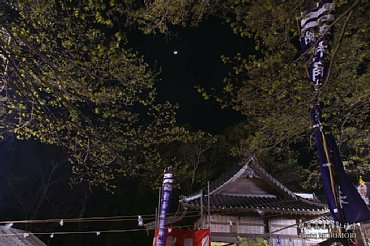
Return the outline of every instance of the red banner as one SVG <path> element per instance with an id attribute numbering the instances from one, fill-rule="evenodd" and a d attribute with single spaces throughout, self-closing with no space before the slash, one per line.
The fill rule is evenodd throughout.
<path id="1" fill-rule="evenodd" d="M 166 246 L 209 246 L 211 245 L 210 234 L 210 230 L 208 229 L 192 230 L 184 230 L 180 228 L 176 228 L 172 229 L 168 229 L 166 239 Z M 155 231 L 155 236 L 153 242 L 153 246 L 157 246 L 158 231 L 159 230 Z"/>

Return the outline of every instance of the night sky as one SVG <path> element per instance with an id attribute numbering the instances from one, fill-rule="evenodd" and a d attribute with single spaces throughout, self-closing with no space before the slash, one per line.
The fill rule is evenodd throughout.
<path id="1" fill-rule="evenodd" d="M 122 169 L 126 169 L 123 175 L 115 178 L 112 183 L 117 188 L 110 192 L 101 187 L 95 187 L 88 183 L 84 182 L 86 176 L 81 176 L 77 184 L 71 184 L 73 169 L 68 160 L 68 153 L 57 146 L 44 144 L 33 140 L 19 141 L 12 135 L 0 140 L 0 227 L 12 222 L 11 227 L 35 233 L 47 246 L 79 246 L 83 245 L 94 246 L 102 246 L 151 245 L 153 240 L 153 231 L 138 224 L 138 218 L 144 217 L 144 223 L 153 223 L 157 216 L 160 206 L 160 182 L 162 178 L 160 165 L 175 166 L 174 184 L 170 200 L 169 211 L 173 216 L 178 216 L 179 208 L 179 198 L 183 195 L 191 194 L 207 181 L 227 169 L 236 164 L 234 159 L 230 154 L 230 147 L 236 139 L 240 140 L 238 134 L 246 134 L 242 130 L 228 133 L 225 129 L 237 123 L 249 120 L 244 116 L 230 108 L 223 109 L 212 97 L 206 101 L 197 91 L 197 87 L 203 88 L 207 92 L 216 96 L 222 94 L 223 80 L 231 70 L 231 66 L 222 63 L 221 56 L 232 57 L 239 53 L 244 57 L 256 54 L 254 41 L 235 35 L 229 25 L 214 17 L 205 18 L 198 26 L 185 28 L 169 26 L 169 34 L 157 34 L 145 35 L 134 27 L 130 30 L 124 30 L 127 35 L 127 40 L 123 48 L 130 48 L 142 56 L 154 73 L 158 73 L 156 84 L 157 96 L 156 100 L 160 103 L 168 101 L 179 106 L 176 115 L 178 124 L 193 132 L 200 130 L 220 136 L 216 144 L 203 147 L 197 147 L 209 143 L 208 139 L 198 143 L 198 138 L 183 143 L 176 138 L 174 143 L 167 144 L 163 141 L 159 141 L 160 145 L 154 145 L 158 150 L 164 152 L 166 163 L 158 163 L 156 158 L 150 159 L 153 155 L 148 155 L 149 151 L 136 147 L 136 142 L 142 144 L 142 140 L 133 139 L 133 144 L 129 144 L 122 149 L 121 143 L 126 144 L 136 133 L 135 129 L 131 130 L 135 133 L 123 140 L 113 138 L 112 142 L 104 145 L 90 144 L 90 140 L 104 141 L 115 132 L 119 133 L 120 128 L 116 131 L 112 128 L 104 128 L 104 133 L 99 136 L 100 128 L 95 133 L 94 124 L 85 131 L 91 135 L 88 139 L 81 137 L 82 144 L 72 142 L 68 143 L 80 154 L 78 161 L 83 159 L 82 153 L 85 154 L 85 161 L 77 164 L 85 165 L 86 174 L 92 173 L 94 178 L 104 177 L 110 177 L 109 169 L 116 168 L 117 173 L 121 173 Z M 326 134 L 322 133 L 319 140 L 318 148 L 304 153 L 304 148 L 311 147 L 311 141 L 301 142 L 301 138 L 293 136 L 286 145 L 290 151 L 279 154 L 285 149 L 281 147 L 282 141 L 278 142 L 276 151 L 272 149 L 270 157 L 261 155 L 261 162 L 272 159 L 268 168 L 275 169 L 274 173 L 266 169 L 273 176 L 284 178 L 284 184 L 289 182 L 289 184 L 306 173 L 299 169 L 301 164 L 304 168 L 313 163 L 312 160 L 317 162 L 314 157 L 315 152 L 320 152 L 325 144 Z M 107 23 L 112 15 L 104 12 L 116 9 L 114 5 L 104 5 L 109 1 L 96 1 L 87 10 L 79 11 L 79 0 L 71 3 L 71 7 L 63 10 L 74 18 L 65 17 L 69 25 L 76 19 L 87 20 L 89 26 L 94 28 L 99 27 L 103 33 L 115 33 L 120 27 L 115 25 L 124 18 L 136 20 L 136 15 L 142 11 L 136 11 L 136 5 L 141 6 L 140 1 L 132 5 L 133 11 L 120 9 L 121 16 L 117 16 L 111 28 Z M 355 9 L 357 1 L 351 7 L 341 13 L 340 18 L 344 17 L 348 12 L 347 20 L 338 23 L 344 23 L 342 36 L 337 40 L 338 44 L 332 58 L 341 47 L 342 42 L 346 45 L 346 38 L 353 38 L 358 44 L 362 44 L 362 39 L 358 38 L 357 31 L 352 31 L 357 27 L 349 25 L 350 32 L 345 29 L 353 11 L 361 10 L 362 6 Z M 272 11 L 252 5 L 250 18 L 253 18 L 251 26 L 265 27 L 266 17 L 263 22 L 254 24 L 255 19 L 261 19 L 256 13 L 278 17 L 279 21 L 285 20 L 286 16 L 280 14 L 285 5 L 280 6 L 276 11 Z M 37 46 L 33 49 L 30 44 L 28 49 L 20 47 L 19 57 L 26 57 L 25 61 L 33 57 L 40 56 L 41 60 L 45 60 L 38 52 Z M 8 59 L 17 72 L 15 77 L 23 84 L 19 88 L 27 88 L 29 94 L 34 87 L 29 87 L 27 83 L 20 79 L 25 74 L 18 72 L 17 65 L 22 61 Z M 11 36 L 12 40 L 16 37 L 21 42 L 28 44 L 19 37 L 29 35 L 31 41 L 39 38 L 44 41 L 44 37 L 32 34 L 34 29 L 30 28 L 30 32 Z M 128 159 L 126 164 L 125 159 L 107 154 L 107 148 L 118 149 L 118 155 L 132 155 L 137 163 Z M 339 154 L 328 153 L 336 146 L 332 140 L 333 147 L 325 150 L 327 160 L 334 159 L 334 166 L 341 162 Z M 181 223 L 186 228 L 194 228 L 194 219 L 200 214 L 181 218 Z M 230 5 L 225 7 L 225 15 L 234 14 L 238 20 L 239 9 L 234 12 L 234 8 L 245 7 L 241 5 L 234 6 L 233 1 L 229 1 Z M 114 119 L 103 125 L 111 126 L 116 122 L 132 122 L 131 115 L 127 113 L 126 118 Z M 307 23 L 318 22 L 328 14 L 320 11 L 317 16 L 312 15 Z M 347 135 L 344 131 L 344 140 L 353 133 L 352 129 L 358 126 L 349 119 L 347 126 L 350 131 Z M 166 128 L 157 134 L 148 133 L 149 140 L 160 138 L 162 134 L 167 137 Z M 271 222 L 269 217 L 275 216 L 271 211 L 263 217 L 258 208 L 257 211 L 262 220 Z M 347 79 L 347 70 L 341 70 L 341 63 L 339 56 L 339 70 L 333 72 L 333 76 L 337 76 L 336 72 L 345 74 L 342 79 Z M 68 45 L 66 40 L 59 36 L 56 42 L 58 50 L 63 48 L 60 44 Z M 319 37 L 314 35 L 317 41 L 323 40 L 333 31 L 328 29 Z M 75 128 L 71 130 L 67 128 L 59 130 L 67 132 L 68 137 L 75 132 L 80 135 L 80 129 Z M 57 68 L 55 73 L 51 72 L 51 76 L 56 76 L 56 82 L 64 78 Z M 37 67 L 38 63 L 31 63 L 25 68 L 32 68 L 36 65 L 37 74 L 45 72 Z M 361 117 L 356 115 L 359 108 L 350 109 L 348 116 Z M 91 30 L 85 38 L 97 37 L 99 33 Z M 46 19 L 47 27 L 55 25 L 54 18 Z M 339 190 L 340 206 L 347 197 Z M 187 164 L 179 167 L 176 157 L 182 158 Z M 103 155 L 93 152 L 96 150 L 95 146 L 102 146 Z M 309 175 L 307 179 L 312 181 L 315 176 L 317 169 L 311 168 L 313 176 Z M 171 6 L 163 6 L 163 11 L 171 17 L 171 12 L 167 13 Z M 60 35 L 59 31 L 64 29 L 52 29 L 51 35 Z M 43 93 L 34 93 L 34 98 L 40 97 L 36 101 L 43 99 Z M 143 144 L 150 147 L 157 143 L 153 140 Z M 105 102 L 98 101 L 95 106 L 104 108 Z M 0 9 L 1 18 L 7 23 L 6 15 Z M 8 43 L 10 51 L 9 56 L 17 53 L 12 49 L 12 45 Z M 85 127 L 77 121 L 70 123 L 74 126 Z M 102 79 L 102 94 L 110 91 L 104 89 L 105 83 Z M 290 166 L 295 157 L 299 163 L 295 166 Z M 147 164 L 149 168 L 143 167 L 142 160 L 149 160 Z M 25 25 L 31 24 L 38 14 L 32 17 Z M 69 104 L 64 102 L 62 97 L 62 105 L 74 109 Z M 25 11 L 23 16 L 28 14 L 30 9 L 25 5 Z M 39 64 L 46 64 L 52 67 L 47 59 Z M 79 107 L 84 111 L 86 103 L 81 103 Z M 105 165 L 106 156 L 113 160 Z M 100 87 L 89 94 L 100 93 Z M 289 31 L 290 21 L 283 27 Z M 297 5 L 294 11 L 300 9 L 305 5 Z M 187 174 L 191 174 L 193 170 L 193 183 Z M 152 20 L 143 16 L 139 21 Z M 338 20 L 331 22 L 327 26 L 332 27 Z M 273 28 L 280 23 L 271 21 Z M 85 75 L 85 73 L 76 71 L 77 76 Z M 95 170 L 95 165 L 101 165 L 102 169 Z M 98 69 L 93 76 L 101 76 Z M 14 87 L 12 93 L 16 96 L 18 93 Z M 48 80 L 49 73 L 47 69 L 47 73 L 44 81 Z M 90 159 L 97 162 L 92 164 L 90 170 Z M 9 24 L 18 23 L 13 18 Z M 125 172 L 135 172 L 131 177 Z M 46 9 L 43 13 L 49 13 L 52 9 Z M 319 74 L 320 80 L 324 80 L 323 74 Z M 270 154 L 271 148 L 267 148 L 266 154 Z M 212 199 L 208 190 L 208 202 Z M 193 9 L 192 3 L 185 7 Z M 247 18 L 242 20 L 243 23 L 251 20 Z M 313 14 L 311 13 L 304 13 L 303 17 Z M 296 154 L 291 150 L 302 150 Z M 65 70 L 69 66 L 63 66 L 61 71 Z M 55 11 L 62 17 L 63 12 Z M 314 46 L 314 56 L 318 54 Z M 94 47 L 97 51 L 101 52 L 99 47 Z M 75 58 L 74 54 L 65 56 Z M 116 164 L 115 162 L 120 159 L 124 160 Z M 38 31 L 38 25 L 35 25 L 35 31 Z M 321 191 L 318 198 L 323 198 Z M 50 129 L 55 126 L 52 121 Z M 30 118 L 33 120 L 33 109 Z M 19 30 L 23 33 L 23 25 Z M 78 38 L 71 42 L 79 42 Z M 83 64 L 82 69 L 88 70 Z M 357 102 L 350 99 L 349 103 Z M 7 53 L 5 47 L 2 53 Z M 129 13 L 126 18 L 125 10 Z M 32 51 L 28 57 L 28 50 Z M 136 169 L 129 169 L 135 165 Z M 318 29 L 322 26 L 313 26 Z M 335 176 L 341 175 L 338 171 Z M 343 93 L 339 98 L 345 97 Z M 106 113 L 102 112 L 104 119 Z M 296 176 L 291 180 L 292 174 Z M 63 22 L 63 18 L 57 21 Z M 161 177 L 153 181 L 157 176 Z M 47 103 L 44 108 L 48 109 Z M 134 122 L 133 126 L 139 125 Z M 41 23 L 39 26 L 45 28 Z M 27 79 L 32 77 L 26 75 Z M 280 230 L 272 232 L 275 234 Z M 154 11 L 158 9 L 154 6 Z M 80 22 L 76 22 L 79 27 Z M 326 55 L 326 51 L 321 53 Z M 42 80 L 45 76 L 40 76 Z M 97 136 L 92 136 L 97 132 Z M 221 208 L 216 211 L 221 212 Z M 90 23 L 89 18 L 93 19 Z M 99 217 L 105 217 L 98 220 Z M 44 52 L 44 48 L 40 52 Z M 138 107 L 138 111 L 142 108 Z"/>
<path id="2" fill-rule="evenodd" d="M 162 69 L 158 79 L 158 100 L 162 102 L 167 101 L 179 104 L 177 119 L 180 124 L 188 126 L 194 130 L 202 130 L 212 133 L 221 133 L 224 128 L 244 119 L 241 115 L 229 109 L 222 110 L 213 99 L 206 101 L 199 95 L 194 87 L 198 85 L 206 89 L 214 88 L 220 91 L 223 79 L 229 68 L 221 63 L 220 55 L 232 56 L 237 53 L 250 54 L 253 49 L 253 44 L 233 34 L 230 28 L 214 19 L 209 19 L 197 28 L 176 29 L 170 36 L 159 35 L 151 36 L 133 30 L 128 37 L 128 46 L 139 52 L 154 70 Z M 36 201 L 33 194 L 37 195 L 40 185 L 39 177 L 50 172 L 52 160 L 66 164 L 54 175 L 59 178 L 65 178 L 55 189 L 53 198 L 57 204 L 68 201 L 69 208 L 73 208 L 73 202 L 77 202 L 84 197 L 84 190 L 77 187 L 72 192 L 68 184 L 69 168 L 65 161 L 65 157 L 55 148 L 30 141 L 20 142 L 13 138 L 5 142 L 0 142 L 0 162 L 1 166 L 0 199 L 0 220 L 12 220 L 23 219 L 24 206 Z M 108 216 L 144 213 L 153 213 L 157 203 L 157 192 L 149 189 L 148 184 L 138 184 L 128 179 L 122 182 L 122 186 L 117 194 L 113 195 L 98 190 L 90 199 L 86 208 L 85 217 L 96 216 Z M 72 235 L 64 238 L 76 242 L 76 245 L 102 245 L 94 236 L 81 237 L 83 244 L 78 244 Z M 142 235 L 137 234 L 117 235 L 117 240 L 128 240 L 128 238 L 142 242 Z M 48 208 L 40 207 L 45 211 L 36 218 L 47 218 L 60 217 L 60 215 L 51 213 Z M 55 238 L 51 240 L 47 238 L 51 245 L 62 245 L 63 239 Z M 23 204 L 19 202 L 14 192 L 19 193 L 17 195 L 29 199 Z M 145 236 L 146 240 L 150 242 L 152 236 Z M 17 224 L 16 228 L 29 229 Z M 130 228 L 136 228 L 135 220 Z M 99 239 L 103 241 L 103 235 Z M 66 200 L 65 197 L 73 198 Z M 147 194 L 144 198 L 143 194 Z"/>
<path id="3" fill-rule="evenodd" d="M 158 96 L 159 100 L 167 100 L 179 104 L 178 119 L 179 123 L 190 125 L 194 130 L 199 129 L 214 133 L 219 133 L 226 127 L 234 123 L 243 119 L 241 115 L 230 109 L 226 109 L 222 110 L 214 100 L 205 101 L 196 90 L 194 86 L 198 85 L 204 88 L 208 89 L 212 88 L 221 89 L 224 76 L 228 74 L 228 67 L 221 62 L 220 55 L 232 56 L 239 52 L 243 54 L 250 54 L 253 49 L 252 43 L 233 34 L 232 30 L 226 25 L 214 19 L 209 19 L 197 28 L 178 29 L 168 36 L 148 36 L 138 33 L 132 33 L 129 39 L 128 45 L 141 53 L 152 68 L 161 68 L 160 80 L 158 84 Z"/>

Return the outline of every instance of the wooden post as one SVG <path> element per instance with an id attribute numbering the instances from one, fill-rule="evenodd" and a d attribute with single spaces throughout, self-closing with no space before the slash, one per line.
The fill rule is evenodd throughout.
<path id="1" fill-rule="evenodd" d="M 159 229 L 159 216 L 161 208 L 161 187 L 159 188 L 158 203 L 158 208 L 156 216 L 158 218 L 156 219 L 158 223 L 157 224 L 157 228 L 155 229 Z"/>
<path id="2" fill-rule="evenodd" d="M 155 230 L 159 229 L 158 228 L 158 217 L 157 219 L 158 211 L 156 207 L 155 209 Z"/>
<path id="3" fill-rule="evenodd" d="M 363 229 L 360 222 L 359 224 L 358 222 L 359 230 L 361 235 L 361 239 L 362 239 L 364 245 L 367 246 L 368 245 L 367 242 Z M 355 230 L 354 231 L 355 233 Z"/>
<path id="4" fill-rule="evenodd" d="M 200 211 L 201 215 L 200 218 L 201 226 L 200 226 L 202 230 L 203 228 L 203 190 L 201 190 L 200 202 L 201 204 Z"/>
<path id="5" fill-rule="evenodd" d="M 207 203 L 208 207 L 208 227 L 210 230 L 211 226 L 211 222 L 210 207 L 210 183 L 208 180 L 207 185 L 208 197 L 207 201 L 208 205 Z"/>

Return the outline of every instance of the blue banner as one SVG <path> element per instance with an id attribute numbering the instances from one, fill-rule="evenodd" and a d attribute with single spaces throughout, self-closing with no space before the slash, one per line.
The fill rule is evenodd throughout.
<path id="1" fill-rule="evenodd" d="M 339 204 L 342 211 L 343 217 L 345 223 L 355 223 L 370 220 L 370 211 L 361 196 L 358 192 L 356 187 L 350 180 L 344 169 L 343 165 L 338 148 L 336 144 L 333 136 L 329 135 L 327 136 L 329 149 L 331 153 L 333 161 L 336 174 L 335 178 L 338 189 L 339 197 Z"/>
<path id="2" fill-rule="evenodd" d="M 166 242 L 167 229 L 166 224 L 166 213 L 167 215 L 169 209 L 170 199 L 172 188 L 173 179 L 172 176 L 171 168 L 170 167 L 165 169 L 164 173 L 164 177 L 163 181 L 161 199 L 161 204 L 159 220 L 159 230 L 158 235 L 157 246 L 165 246 Z"/>
<path id="3" fill-rule="evenodd" d="M 316 5 L 316 8 L 302 13 L 300 22 L 301 26 L 301 36 L 300 40 L 302 51 L 306 52 L 312 49 L 312 52 L 306 53 L 305 58 L 310 61 L 309 68 L 309 74 L 310 80 L 314 85 L 314 89 L 317 90 L 321 87 L 323 82 L 327 75 L 328 63 L 328 56 L 329 51 L 328 40 L 330 38 L 329 25 L 334 19 L 334 15 L 331 13 L 335 10 L 335 5 L 326 1 L 322 1 Z"/>
<path id="4" fill-rule="evenodd" d="M 330 37 L 329 26 L 334 19 L 334 15 L 332 13 L 335 8 L 334 4 L 323 0 L 322 2 L 318 3 L 314 9 L 310 9 L 302 13 L 300 22 L 301 26 L 301 36 L 300 40 L 302 51 L 305 52 L 305 59 L 309 61 L 308 70 L 309 68 L 309 78 L 312 83 L 313 92 L 315 96 L 311 119 L 315 142 L 317 149 L 323 188 L 329 209 L 335 221 L 340 221 L 340 217 L 338 205 L 336 190 L 335 186 L 333 182 L 334 176 L 331 159 L 326 144 L 326 139 L 321 122 L 319 106 L 317 102 L 317 95 L 316 91 L 320 89 L 327 75 L 328 63 L 328 58 L 329 48 L 327 42 Z"/>
<path id="5" fill-rule="evenodd" d="M 358 193 L 356 188 L 349 180 L 343 166 L 337 146 L 333 137 L 325 135 L 320 116 L 320 110 L 318 102 L 318 93 L 316 93 L 322 86 L 328 76 L 329 56 L 329 48 L 328 41 L 331 37 L 330 29 L 330 25 L 334 20 L 333 12 L 335 7 L 334 4 L 327 1 L 320 1 L 315 8 L 305 11 L 301 16 L 301 36 L 300 41 L 302 50 L 305 54 L 305 58 L 308 63 L 309 77 L 312 85 L 314 96 L 314 103 L 311 118 L 315 142 L 317 149 L 323 188 L 326 198 L 328 206 L 334 220 L 343 223 L 354 223 L 370 219 L 370 212 L 366 205 Z"/>

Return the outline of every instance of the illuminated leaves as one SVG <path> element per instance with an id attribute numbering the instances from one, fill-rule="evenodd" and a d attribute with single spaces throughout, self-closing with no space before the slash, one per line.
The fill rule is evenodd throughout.
<path id="1" fill-rule="evenodd" d="M 244 57 L 237 55 L 232 58 L 222 58 L 226 63 L 233 65 L 233 70 L 225 80 L 224 96 L 219 97 L 219 101 L 224 105 L 232 107 L 247 117 L 249 125 L 254 129 L 255 133 L 243 141 L 244 148 L 251 148 L 259 152 L 272 148 L 283 147 L 282 151 L 287 151 L 292 144 L 308 142 L 312 131 L 310 127 L 310 113 L 313 97 L 306 72 L 305 62 L 300 55 L 300 49 L 298 41 L 297 19 L 302 11 L 309 6 L 313 6 L 313 1 L 301 1 L 294 4 L 278 1 L 265 1 L 264 4 L 254 1 L 226 1 L 224 5 L 227 13 L 226 20 L 237 34 L 255 39 L 256 46 L 256 56 Z M 326 130 L 335 134 L 342 147 L 342 152 L 344 160 L 356 160 L 357 168 L 353 164 L 350 168 L 359 172 L 368 166 L 369 160 L 366 150 L 357 146 L 365 146 L 369 130 L 369 115 L 370 87 L 368 82 L 369 74 L 369 42 L 370 36 L 363 33 L 363 28 L 370 28 L 367 20 L 370 4 L 365 1 L 360 1 L 348 22 L 343 37 L 340 30 L 345 24 L 346 14 L 334 25 L 334 36 L 331 44 L 332 50 L 331 56 L 332 62 L 330 77 L 320 92 L 319 100 Z M 353 3 L 346 1 L 338 1 L 335 16 L 339 18 Z M 234 86 L 230 91 L 230 84 Z"/>
<path id="2" fill-rule="evenodd" d="M 98 185 L 112 190 L 118 177 L 142 174 L 151 170 L 153 166 L 166 165 L 157 149 L 159 144 L 166 144 L 179 139 L 185 134 L 184 129 L 175 126 L 175 107 L 169 103 L 159 104 L 155 102 L 156 93 L 155 89 L 156 75 L 138 54 L 127 48 L 122 48 L 118 45 L 123 38 L 123 34 L 119 33 L 113 36 L 107 35 L 99 25 L 111 26 L 110 12 L 103 12 L 109 8 L 90 0 L 84 7 L 72 2 L 57 3 L 48 1 L 23 1 L 16 6 L 21 18 L 5 24 L 5 32 L 13 37 L 8 45 L 5 34 L 1 36 L 1 48 L 7 52 L 10 64 L 6 78 L 7 87 L 2 105 L 5 110 L 1 116 L 1 125 L 20 139 L 35 139 L 48 144 L 54 144 L 63 148 L 69 156 L 69 161 L 73 167 L 74 177 L 73 182 L 89 181 L 93 185 Z M 110 5 L 115 7 L 115 2 L 111 0 Z"/>

